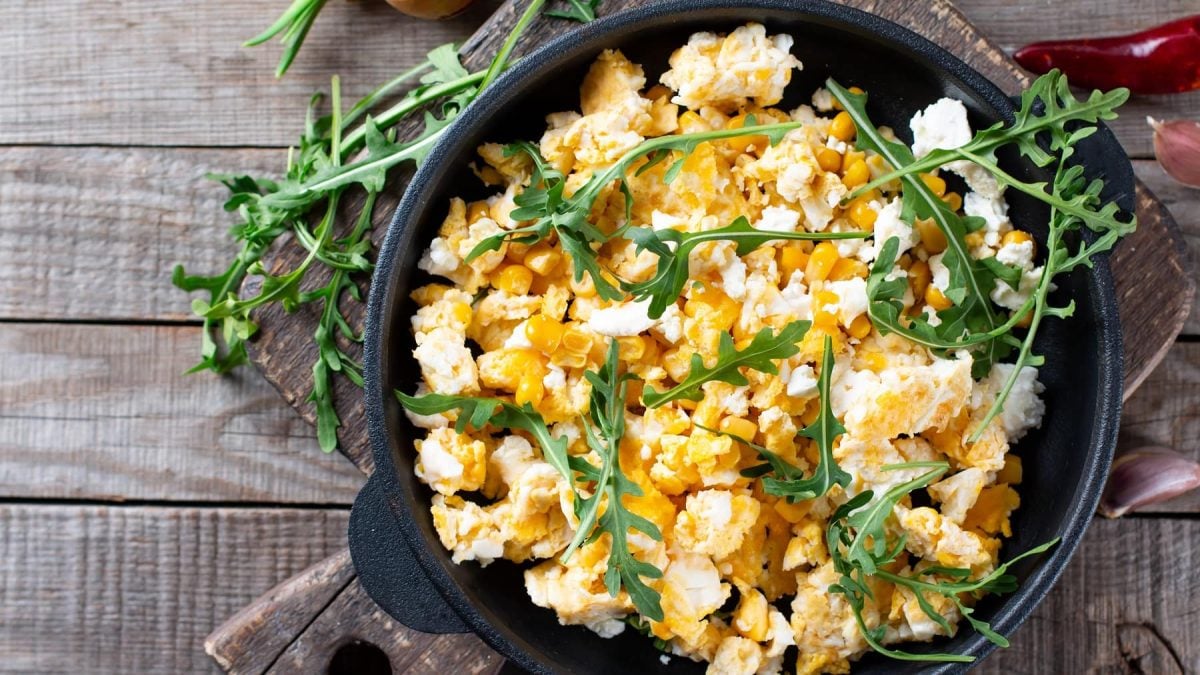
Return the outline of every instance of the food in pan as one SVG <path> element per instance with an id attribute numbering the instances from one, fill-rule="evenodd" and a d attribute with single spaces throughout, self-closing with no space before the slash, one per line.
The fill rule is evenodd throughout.
<path id="1" fill-rule="evenodd" d="M 1053 275 L 1086 264 L 1134 226 L 1068 163 L 1071 148 L 1125 99 L 1121 90 L 1077 102 L 1059 74 L 1048 75 L 1030 88 L 1016 122 L 974 133 L 962 102 L 944 97 L 915 114 L 910 123 L 911 148 L 866 115 L 867 92 L 831 80 L 803 106 L 780 106 L 798 61 L 790 38 L 750 23 L 724 35 L 697 33 L 675 52 L 657 85 L 619 51 L 602 52 L 583 79 L 579 110 L 550 114 L 541 140 L 483 144 L 475 171 L 493 195 L 472 202 L 456 198 L 418 266 L 431 278 L 411 294 L 418 308 L 411 321 L 422 382 L 413 395 L 397 393 L 419 435 L 416 473 L 434 491 L 431 515 L 442 543 L 458 564 L 521 563 L 531 602 L 607 638 L 632 629 L 648 634 L 670 657 L 708 661 L 710 673 L 775 673 L 791 658 L 798 673 L 843 672 L 868 649 L 901 659 L 970 660 L 953 654 L 910 654 L 896 646 L 972 628 L 1001 645 L 1006 641 L 970 613 L 978 598 L 1016 586 L 1000 556 L 1020 499 L 1021 461 L 1011 450 L 1045 415 L 1032 340 L 1042 319 L 1070 314 L 1050 301 Z M 1052 205 L 1048 233 L 1040 242 L 1008 220 L 1005 190 L 1029 193 Z M 993 150 L 1009 143 L 1055 176 L 1050 185 L 1021 182 L 997 166 Z M 1074 234 L 1083 228 L 1098 235 L 1081 243 Z"/>

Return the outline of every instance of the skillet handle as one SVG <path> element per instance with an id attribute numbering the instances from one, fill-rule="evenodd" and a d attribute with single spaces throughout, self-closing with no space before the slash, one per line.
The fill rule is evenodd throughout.
<path id="1" fill-rule="evenodd" d="M 376 474 L 371 477 L 359 493 L 352 508 L 349 526 L 350 553 L 361 584 L 371 598 L 391 616 L 407 627 L 421 632 L 441 634 L 470 632 L 461 618 L 444 600 L 420 566 L 398 526 L 395 514 L 391 510 Z"/>

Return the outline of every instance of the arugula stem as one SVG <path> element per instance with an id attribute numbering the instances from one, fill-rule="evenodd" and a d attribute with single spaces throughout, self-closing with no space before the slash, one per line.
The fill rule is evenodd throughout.
<path id="1" fill-rule="evenodd" d="M 508 59 L 525 29 L 537 15 L 541 7 L 545 4 L 545 0 L 532 0 L 520 17 L 500 48 L 485 74 L 480 84 L 481 90 L 491 84 L 508 65 Z"/>
<path id="2" fill-rule="evenodd" d="M 471 74 L 421 90 L 419 95 L 406 97 L 387 110 L 372 118 L 379 129 L 389 127 L 433 101 L 471 88 L 482 80 L 484 73 L 480 72 Z M 346 135 L 343 144 L 343 153 L 351 153 L 357 150 L 366 139 L 367 126 L 363 125 Z"/>

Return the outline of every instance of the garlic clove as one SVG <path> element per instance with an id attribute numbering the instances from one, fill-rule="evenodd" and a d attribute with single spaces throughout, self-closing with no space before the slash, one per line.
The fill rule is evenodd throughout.
<path id="1" fill-rule="evenodd" d="M 1174 120 L 1160 121 L 1148 116 L 1147 121 L 1154 130 L 1154 145 L 1156 158 L 1167 174 L 1179 182 L 1192 187 L 1200 187 L 1200 122 L 1189 120 Z"/>
<path id="2" fill-rule="evenodd" d="M 1171 449 L 1155 446 L 1146 446 L 1123 453 L 1114 460 L 1106 488 L 1098 510 L 1101 515 L 1110 518 L 1117 518 L 1130 511 L 1176 497 L 1200 486 L 1200 464 Z"/>

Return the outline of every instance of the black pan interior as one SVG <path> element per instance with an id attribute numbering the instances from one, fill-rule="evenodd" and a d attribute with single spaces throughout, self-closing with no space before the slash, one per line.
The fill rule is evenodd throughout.
<path id="1" fill-rule="evenodd" d="M 531 669 L 558 672 L 702 672 L 702 666 L 678 657 L 665 666 L 649 640 L 630 629 L 614 640 L 602 639 L 582 627 L 561 627 L 551 611 L 533 606 L 524 590 L 521 567 L 501 560 L 484 569 L 473 563 L 453 565 L 439 543 L 428 510 L 432 492 L 413 477 L 414 431 L 389 393 L 393 388 L 412 393 L 419 378 L 408 321 L 415 308 L 407 298 L 409 290 L 427 282 L 415 263 L 443 219 L 451 196 L 480 197 L 487 193 L 466 166 L 479 142 L 540 138 L 548 112 L 578 109 L 578 86 L 587 67 L 603 47 L 619 47 L 630 59 L 643 65 L 652 84 L 666 67 L 667 55 L 697 30 L 728 31 L 750 20 L 765 23 L 770 34 L 785 32 L 796 38 L 793 50 L 805 66 L 789 86 L 785 109 L 807 102 L 812 91 L 830 76 L 868 90 L 872 120 L 892 126 L 902 138 L 910 141 L 907 122 L 917 110 L 945 95 L 965 101 L 976 129 L 1011 115 L 1011 104 L 995 89 L 938 50 L 914 51 L 898 43 L 907 33 L 872 17 L 821 3 L 744 3 L 741 7 L 691 2 L 686 12 L 671 12 L 667 3 L 640 9 L 641 19 L 585 28 L 573 41 L 584 45 L 548 50 L 539 68 L 525 68 L 505 79 L 491 101 L 467 113 L 417 177 L 392 226 L 376 278 L 368 343 L 380 372 L 367 388 L 377 460 L 418 556 L 451 605 L 493 645 Z M 1038 345 L 1048 362 L 1041 372 L 1048 412 L 1042 429 L 1028 436 L 1017 449 L 1026 466 L 1021 505 L 1013 520 L 1014 537 L 1004 546 L 1005 557 L 1061 535 L 1068 540 L 1054 555 L 1016 567 L 1023 589 L 1008 597 L 985 599 L 976 613 L 1004 632 L 1012 630 L 1032 609 L 1060 571 L 1090 515 L 1112 449 L 1120 398 L 1119 332 L 1106 264 L 1092 274 L 1080 272 L 1059 281 L 1060 296 L 1074 298 L 1077 308 L 1073 320 L 1046 322 Z M 1010 215 L 1019 226 L 1044 236 L 1045 209 L 1010 194 Z M 984 654 L 989 645 L 968 629 L 957 637 L 910 649 Z M 916 673 L 930 664 L 907 664 L 868 655 L 854 672 Z M 1002 162 L 1017 175 L 1038 175 L 1009 155 Z"/>

